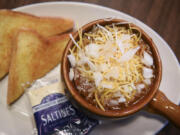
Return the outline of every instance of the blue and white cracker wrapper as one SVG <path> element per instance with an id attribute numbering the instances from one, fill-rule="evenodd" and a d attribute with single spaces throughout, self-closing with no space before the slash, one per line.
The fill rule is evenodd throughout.
<path id="1" fill-rule="evenodd" d="M 51 73 L 43 78 L 36 81 L 29 90 L 28 94 L 32 107 L 37 130 L 38 131 L 38 135 L 86 135 L 99 123 L 98 120 L 97 120 L 90 118 L 72 106 L 71 102 L 68 99 L 64 94 L 64 86 L 59 77 L 56 75 L 57 69 L 54 69 Z"/>

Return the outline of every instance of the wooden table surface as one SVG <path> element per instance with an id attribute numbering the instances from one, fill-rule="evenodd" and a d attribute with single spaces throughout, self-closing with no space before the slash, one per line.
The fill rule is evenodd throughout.
<path id="1" fill-rule="evenodd" d="M 72 1 L 76 1 L 92 3 L 108 7 L 115 9 L 128 14 L 140 20 L 149 26 L 153 29 L 167 42 L 174 52 L 179 61 L 180 61 L 180 0 L 118 0 L 74 0 Z M 54 1 L 52 0 L 0 0 L 0 9 L 10 9 L 25 5 L 42 2 L 49 1 Z M 171 124 L 168 124 L 164 129 L 160 131 L 157 135 L 180 135 L 180 130 L 176 128 Z"/>

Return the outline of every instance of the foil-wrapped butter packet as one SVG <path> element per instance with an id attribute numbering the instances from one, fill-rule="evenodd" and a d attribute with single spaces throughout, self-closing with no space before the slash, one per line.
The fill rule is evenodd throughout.
<path id="1" fill-rule="evenodd" d="M 71 102 L 68 99 L 64 94 L 64 90 L 63 86 L 61 82 L 51 81 L 54 82 L 49 85 L 32 90 L 28 90 L 28 96 L 29 96 L 33 111 L 36 125 L 38 133 L 38 135 L 85 135 L 89 133 L 97 124 L 98 126 L 98 121 L 94 119 L 88 117 L 84 114 L 72 106 Z"/>

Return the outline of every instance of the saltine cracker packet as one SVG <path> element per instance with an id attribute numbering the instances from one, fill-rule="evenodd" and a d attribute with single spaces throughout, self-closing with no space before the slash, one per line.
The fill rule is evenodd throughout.
<path id="1" fill-rule="evenodd" d="M 46 76 L 45 78 L 37 80 L 28 91 L 27 93 L 31 103 L 35 121 L 38 134 L 39 135 L 86 135 L 99 123 L 98 120 L 97 120 L 90 118 L 75 108 L 73 106 L 64 93 L 64 86 L 62 82 L 57 76 L 57 73 L 54 77 L 52 73 L 51 72 L 51 76 Z"/>

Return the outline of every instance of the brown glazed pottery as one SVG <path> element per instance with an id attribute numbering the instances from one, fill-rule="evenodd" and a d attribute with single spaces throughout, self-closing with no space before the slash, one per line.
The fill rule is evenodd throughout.
<path id="1" fill-rule="evenodd" d="M 150 46 L 154 60 L 155 68 L 156 68 L 155 79 L 152 86 L 150 90 L 144 98 L 143 98 L 137 103 L 124 109 L 116 111 L 114 110 L 102 111 L 101 109 L 97 108 L 86 101 L 79 93 L 75 86 L 73 81 L 70 81 L 69 76 L 70 63 L 69 62 L 67 58 L 67 56 L 69 53 L 69 49 L 73 47 L 74 43 L 70 40 L 64 52 L 61 70 L 62 70 L 62 75 L 67 88 L 68 93 L 69 93 L 75 102 L 80 106 L 89 112 L 94 115 L 96 115 L 109 118 L 122 118 L 128 116 L 129 116 L 140 110 L 145 106 L 148 104 L 151 108 L 156 110 L 159 114 L 163 115 L 167 118 L 178 127 L 180 128 L 180 106 L 175 105 L 175 104 L 168 100 L 166 96 L 159 90 L 159 86 L 161 81 L 162 73 L 162 65 L 159 53 L 158 52 L 157 48 L 152 39 L 139 27 L 131 23 L 130 24 L 131 26 L 136 28 L 142 33 L 142 37 L 145 42 Z M 128 22 L 120 19 L 100 19 L 89 23 L 85 25 L 80 29 L 82 29 L 82 33 L 90 31 L 94 25 L 99 24 L 103 26 L 109 24 L 116 23 L 120 23 L 124 26 L 129 27 L 129 24 L 122 23 L 124 22 Z M 73 33 L 73 37 L 76 41 L 80 39 L 79 38 L 78 32 Z"/>

